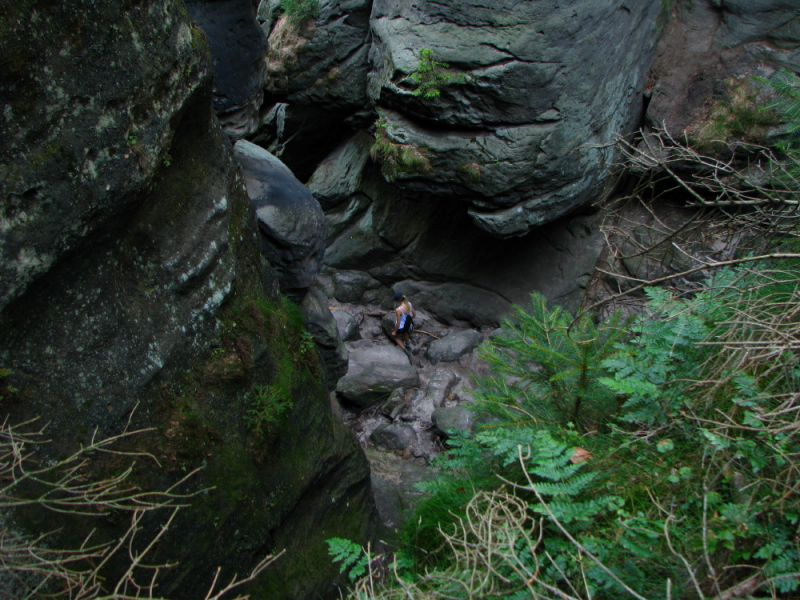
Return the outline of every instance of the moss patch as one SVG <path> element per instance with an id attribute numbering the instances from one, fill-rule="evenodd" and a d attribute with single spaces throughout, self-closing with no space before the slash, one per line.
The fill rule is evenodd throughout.
<path id="1" fill-rule="evenodd" d="M 425 149 L 409 144 L 398 143 L 392 139 L 388 130 L 389 124 L 381 118 L 376 124 L 375 140 L 370 152 L 372 158 L 380 163 L 383 175 L 389 182 L 393 181 L 402 174 L 408 175 L 429 173 L 432 169 L 428 153 Z"/>
<path id="2" fill-rule="evenodd" d="M 700 120 L 687 129 L 690 144 L 702 151 L 710 151 L 725 143 L 736 142 L 764 143 L 769 128 L 778 122 L 774 111 L 762 109 L 766 100 L 765 87 L 752 78 L 737 79 L 730 78 L 726 81 L 727 91 L 723 98 L 709 101 L 707 110 Z"/>

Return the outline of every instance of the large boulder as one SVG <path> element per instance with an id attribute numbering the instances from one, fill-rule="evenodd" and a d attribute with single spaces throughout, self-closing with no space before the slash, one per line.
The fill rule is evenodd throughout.
<path id="1" fill-rule="evenodd" d="M 253 133 L 258 125 L 260 108 L 263 101 L 267 74 L 265 59 L 268 49 L 267 39 L 256 20 L 256 13 L 253 0 L 185 0 L 186 6 L 195 26 L 200 27 L 207 36 L 216 67 L 214 86 L 214 108 L 227 134 L 234 139 L 239 139 Z"/>
<path id="2" fill-rule="evenodd" d="M 0 95 L 4 108 L 0 116 L 0 182 L 3 206 L 0 245 L 0 310 L 24 294 L 36 281 L 66 257 L 84 246 L 84 240 L 135 211 L 139 199 L 157 175 L 166 176 L 170 156 L 177 118 L 210 75 L 201 32 L 179 17 L 177 8 L 153 1 L 145 3 L 131 14 L 147 26 L 133 33 L 123 6 L 82 6 L 80 11 L 71 12 L 71 2 L 52 6 L 42 12 L 42 24 L 31 18 L 32 2 L 3 2 L 1 50 L 3 76 L 0 82 Z M 180 85 L 169 85 L 161 79 L 179 73 Z M 83 33 L 74 39 L 67 36 L 68 31 Z M 111 24 L 119 25 L 119 29 L 105 30 Z"/>
<path id="3" fill-rule="evenodd" d="M 239 140 L 234 147 L 234 151 L 243 171 L 248 193 L 255 208 L 262 241 L 262 252 L 279 274 L 282 291 L 286 293 L 298 293 L 310 287 L 320 270 L 325 251 L 326 223 L 321 207 L 307 188 L 301 184 L 288 168 L 278 159 L 262 148 L 246 140 Z"/>
<path id="4" fill-rule="evenodd" d="M 467 316 L 472 325 L 496 324 L 511 303 L 525 303 L 532 289 L 571 309 L 578 307 L 585 286 L 604 243 L 599 227 L 601 215 L 596 213 L 565 218 L 517 239 L 503 240 L 477 228 L 457 200 L 424 195 L 408 197 L 386 182 L 372 169 L 365 171 L 358 181 L 335 192 L 322 192 L 336 188 L 315 183 L 352 180 L 352 171 L 345 167 L 352 162 L 335 158 L 356 153 L 342 149 L 319 169 L 326 175 L 312 178 L 310 187 L 320 199 L 347 198 L 328 208 L 329 243 L 324 260 L 327 268 L 335 271 L 336 298 L 345 302 L 361 301 L 394 282 L 413 279 L 427 289 L 443 288 L 441 293 L 429 294 L 435 316 L 446 315 L 449 323 L 455 313 Z M 470 292 L 445 293 L 446 288 Z M 334 164 L 342 167 L 328 174 Z M 485 314 L 474 320 L 479 311 Z"/>
<path id="5" fill-rule="evenodd" d="M 466 203 L 476 225 L 500 237 L 518 236 L 592 201 L 610 171 L 609 153 L 600 147 L 616 134 L 625 133 L 638 125 L 649 62 L 659 30 L 658 18 L 664 4 L 658 0 L 630 3 L 623 0 L 571 1 L 555 3 L 502 0 L 491 5 L 475 0 L 429 4 L 400 3 L 389 0 L 375 0 L 372 16 L 373 44 L 369 94 L 381 111 L 377 136 L 382 138 L 384 173 L 405 189 L 451 195 Z M 423 49 L 432 50 L 434 60 L 451 65 L 451 74 L 465 77 L 441 88 L 438 99 L 415 94 L 411 75 L 417 70 Z"/>
<path id="6" fill-rule="evenodd" d="M 439 362 L 453 362 L 457 360 L 462 356 L 471 352 L 483 341 L 483 337 L 481 333 L 471 329 L 451 333 L 444 337 L 433 341 L 430 343 L 426 352 L 427 357 L 435 364 Z"/>
<path id="7" fill-rule="evenodd" d="M 370 0 L 321 0 L 315 18 L 300 22 L 282 15 L 280 3 L 275 0 L 262 0 L 258 15 L 271 46 L 267 62 L 269 72 L 265 104 L 271 108 L 265 113 L 258 131 L 252 139 L 278 156 L 304 181 L 313 171 L 317 163 L 345 137 L 351 134 L 353 128 L 362 126 L 370 110 L 366 91 L 369 66 L 370 32 L 369 20 L 371 5 Z"/>
<path id="8" fill-rule="evenodd" d="M 334 319 L 341 338 L 344 342 L 357 340 L 360 338 L 359 323 L 351 313 L 342 309 L 337 309 L 332 311 L 333 317 Z"/>
<path id="9" fill-rule="evenodd" d="M 372 137 L 364 132 L 359 132 L 349 138 L 338 147 L 319 164 L 308 183 L 309 188 L 325 210 L 335 207 L 350 199 L 357 192 L 361 182 L 362 174 L 370 158 L 370 151 L 373 141 Z"/>
<path id="10" fill-rule="evenodd" d="M 497 293 L 461 283 L 422 283 L 409 280 L 396 284 L 395 289 L 407 296 L 414 306 L 431 314 L 444 323 L 451 324 L 469 323 L 476 327 L 487 326 L 495 326 L 510 308 L 510 303 Z"/>
<path id="11" fill-rule="evenodd" d="M 413 426 L 409 424 L 399 423 L 392 423 L 377 427 L 370 436 L 371 441 L 376 449 L 387 451 L 405 450 L 409 448 L 417 442 L 417 433 Z"/>
<path id="12" fill-rule="evenodd" d="M 372 1 L 366 0 L 320 0 L 318 11 L 312 22 L 298 23 L 293 19 L 279 14 L 280 8 L 275 1 L 262 0 L 259 7 L 259 17 L 270 44 L 268 89 L 271 95 L 286 98 L 291 104 L 323 106 L 330 110 L 346 113 L 362 110 L 367 107 L 367 75 L 370 65 L 368 57 L 370 46 L 370 13 Z"/>
<path id="13" fill-rule="evenodd" d="M 316 598 L 329 593 L 339 570 L 327 559 L 324 538 L 334 536 L 369 542 L 372 508 L 368 466 L 355 440 L 332 416 L 314 353 L 301 353 L 296 343 L 303 329 L 284 310 L 275 274 L 260 255 L 255 218 L 240 171 L 212 109 L 212 59 L 201 31 L 193 26 L 179 3 L 165 0 L 142 0 L 136 3 L 22 0 L 2 3 L 0 110 L 0 365 L 5 373 L 3 407 L 11 424 L 37 417 L 52 424 L 49 444 L 36 449 L 39 464 L 68 455 L 87 442 L 141 429 L 121 450 L 144 453 L 150 458 L 137 462 L 128 482 L 144 491 L 165 490 L 197 472 L 178 492 L 192 494 L 165 530 L 160 516 L 142 521 L 135 535 L 144 545 L 157 534 L 164 535 L 150 556 L 152 564 L 178 564 L 160 573 L 159 595 L 176 598 L 203 598 L 218 567 L 222 581 L 241 576 L 264 556 L 286 549 L 286 555 L 245 591 L 254 597 L 284 599 Z M 72 523 L 59 536 L 115 542 L 130 523 L 102 512 L 101 522 Z M 291 398 L 285 419 L 259 434 L 250 412 L 275 389 Z M 59 529 L 65 517 L 46 510 L 18 521 L 9 509 L 4 515 L 4 527 L 44 525 L 43 533 Z M 93 456 L 85 475 L 125 471 L 124 455 Z"/>
<path id="14" fill-rule="evenodd" d="M 348 402 L 365 407 L 387 398 L 394 389 L 413 387 L 419 384 L 419 377 L 417 371 L 410 363 L 406 355 L 396 346 L 375 345 L 365 346 L 350 349 L 350 361 L 348 373 L 338 382 L 337 393 Z"/>
<path id="15" fill-rule="evenodd" d="M 337 271 L 332 274 L 333 294 L 338 301 L 348 303 L 357 302 L 361 301 L 368 292 L 377 290 L 384 287 L 379 282 L 368 274 L 362 271 Z"/>

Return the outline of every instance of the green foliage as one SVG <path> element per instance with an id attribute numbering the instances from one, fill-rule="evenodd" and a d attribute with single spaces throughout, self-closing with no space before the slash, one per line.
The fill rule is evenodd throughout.
<path id="1" fill-rule="evenodd" d="M 435 60 L 433 49 L 424 48 L 420 50 L 417 67 L 410 77 L 418 85 L 412 93 L 416 96 L 420 96 L 429 99 L 438 98 L 441 94 L 441 89 L 449 84 L 463 83 L 466 78 L 465 74 L 448 72 L 449 64 Z"/>
<path id="2" fill-rule="evenodd" d="M 572 423 L 581 428 L 597 427 L 615 407 L 616 396 L 599 383 L 598 377 L 606 373 L 601 363 L 614 351 L 615 344 L 625 333 L 617 315 L 601 326 L 596 326 L 590 318 L 583 316 L 573 323 L 573 317 L 560 307 L 549 309 L 542 294 L 533 293 L 529 311 L 514 305 L 511 316 L 501 323 L 503 333 L 491 338 L 481 348 L 480 355 L 492 368 L 493 376 L 476 379 L 476 389 L 482 408 L 494 415 L 511 422 Z"/>
<path id="3" fill-rule="evenodd" d="M 297 23 L 316 17 L 319 10 L 319 0 L 281 0 L 281 7 L 285 15 L 291 20 Z"/>
<path id="4" fill-rule="evenodd" d="M 369 559 L 368 555 L 361 546 L 347 539 L 341 538 L 332 538 L 325 540 L 329 547 L 328 552 L 334 563 L 340 563 L 340 573 L 345 574 L 352 583 L 362 577 L 366 574 L 369 563 Z"/>
<path id="5" fill-rule="evenodd" d="M 620 419 L 650 425 L 664 423 L 669 416 L 682 408 L 686 400 L 685 389 L 696 374 L 696 367 L 703 358 L 702 348 L 698 344 L 710 333 L 703 314 L 714 310 L 707 297 L 701 294 L 691 306 L 678 302 L 666 291 L 654 287 L 645 291 L 650 299 L 646 316 L 639 318 L 631 329 L 634 334 L 633 340 L 617 346 L 615 354 L 603 361 L 603 366 L 614 374 L 614 378 L 603 377 L 598 380 L 610 388 L 620 397 L 625 398 Z M 667 387 L 669 382 L 688 382 L 683 385 L 676 383 Z"/>
<path id="6" fill-rule="evenodd" d="M 758 80 L 769 85 L 779 93 L 779 99 L 765 108 L 765 110 L 776 110 L 789 122 L 788 133 L 794 133 L 800 131 L 800 77 L 793 73 L 787 70 L 781 70 L 774 79 L 755 78 Z"/>
<path id="7" fill-rule="evenodd" d="M 246 419 L 253 429 L 260 433 L 268 432 L 274 427 L 282 425 L 286 416 L 293 406 L 293 400 L 285 375 L 277 383 L 269 385 L 256 385 L 251 392 L 251 407 L 247 410 Z"/>
<path id="8" fill-rule="evenodd" d="M 305 328 L 303 316 L 298 306 L 287 297 L 282 297 L 276 301 L 265 297 L 247 299 L 239 304 L 227 307 L 223 324 L 224 338 L 222 346 L 211 350 L 211 360 L 206 370 L 217 376 L 228 377 L 243 377 L 253 361 L 250 351 L 252 335 L 269 339 L 270 379 L 266 382 L 255 382 L 248 395 L 250 403 L 245 415 L 247 422 L 254 431 L 264 434 L 282 426 L 294 404 L 293 399 L 301 386 L 319 384 L 318 359 L 313 338 Z"/>
<path id="9" fill-rule="evenodd" d="M 498 485 L 496 474 L 501 471 L 502 467 L 496 455 L 489 451 L 479 436 L 462 434 L 452 437 L 449 441 L 450 449 L 434 458 L 433 465 L 443 476 L 416 485 L 426 495 L 406 522 L 401 534 L 401 541 L 407 557 L 416 568 L 442 567 L 452 562 L 453 555 L 443 550 L 446 546 L 442 533 L 455 531 L 459 520 L 465 518 L 468 504 L 479 491 L 492 489 Z"/>
<path id="10" fill-rule="evenodd" d="M 315 351 L 315 344 L 312 335 L 307 331 L 301 331 L 301 337 L 299 347 L 299 349 L 302 356 Z"/>
<path id="11" fill-rule="evenodd" d="M 455 440 L 453 449 L 434 463 L 442 475 L 422 488 L 429 495 L 406 525 L 404 555 L 414 559 L 393 588 L 382 590 L 371 598 L 429 597 L 434 598 L 498 597 L 523 588 L 523 597 L 612 597 L 664 598 L 670 580 L 675 597 L 719 597 L 757 573 L 758 595 L 789 595 L 797 591 L 800 562 L 796 540 L 800 520 L 798 412 L 800 365 L 793 341 L 800 337 L 800 266 L 788 260 L 720 272 L 693 297 L 680 297 L 664 290 L 648 290 L 647 310 L 629 327 L 630 337 L 624 340 L 616 323 L 611 329 L 574 323 L 561 310 L 549 309 L 536 297 L 527 316 L 519 308 L 485 352 L 493 367 L 495 383 L 476 392 L 482 406 L 514 424 L 496 424 Z M 540 408 L 541 398 L 574 398 L 577 392 L 557 389 L 581 363 L 588 379 L 619 398 L 602 429 L 582 434 Z M 569 389 L 591 389 L 576 377 Z M 589 460 L 576 460 L 578 446 Z M 584 353 L 582 341 L 594 349 Z"/>
<path id="12" fill-rule="evenodd" d="M 750 79 L 740 80 L 732 78 L 726 81 L 727 91 L 726 97 L 717 101 L 710 107 L 705 118 L 689 132 L 693 144 L 699 148 L 712 150 L 722 143 L 736 141 L 760 143 L 765 141 L 768 128 L 776 124 L 777 119 L 773 109 L 763 109 L 762 89 Z"/>
<path id="13" fill-rule="evenodd" d="M 401 174 L 425 173 L 430 171 L 432 167 L 425 151 L 411 144 L 402 144 L 394 141 L 389 134 L 387 122 L 381 118 L 376 122 L 376 129 L 375 140 L 370 150 L 371 157 L 380 163 L 384 175 L 388 181 L 393 181 Z"/>

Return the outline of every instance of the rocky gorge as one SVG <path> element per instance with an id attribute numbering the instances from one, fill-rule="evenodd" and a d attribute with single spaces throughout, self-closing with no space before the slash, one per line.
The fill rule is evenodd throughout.
<path id="1" fill-rule="evenodd" d="M 336 571 L 323 541 L 337 536 L 372 545 L 397 527 L 448 432 L 472 428 L 469 377 L 482 368 L 475 350 L 515 304 L 524 304 L 533 290 L 572 310 L 616 287 L 595 270 L 607 244 L 596 202 L 623 185 L 613 140 L 651 127 L 693 132 L 756 76 L 800 68 L 800 22 L 795 1 L 696 0 L 466 1 L 320 0 L 312 17 L 295 20 L 277 0 L 126 0 L 122 2 L 2 0 L 0 154 L 0 362 L 3 414 L 14 424 L 41 417 L 52 440 L 38 460 L 55 460 L 92 439 L 143 429 L 126 450 L 146 452 L 157 460 L 137 462 L 131 482 L 144 489 L 164 489 L 200 468 L 185 486 L 196 494 L 170 525 L 153 559 L 180 565 L 165 572 L 158 594 L 176 598 L 200 598 L 217 566 L 225 579 L 246 572 L 268 554 L 286 553 L 245 590 L 254 598 L 305 599 L 335 594 Z M 410 360 L 388 339 L 386 319 L 394 290 L 407 295 L 420 313 Z M 284 389 L 292 405 L 276 426 L 254 428 L 253 405 Z M 45 511 L 40 514 L 15 513 L 2 527 L 30 533 L 54 530 L 61 519 Z M 431 51 L 443 81 L 432 98 L 416 93 L 423 49 Z M 676 267 L 665 258 L 628 265 L 631 276 L 645 278 Z M 123 525 L 110 519 L 99 526 L 99 535 L 112 540 Z M 144 528 L 151 534 L 163 524 L 155 518 Z"/>

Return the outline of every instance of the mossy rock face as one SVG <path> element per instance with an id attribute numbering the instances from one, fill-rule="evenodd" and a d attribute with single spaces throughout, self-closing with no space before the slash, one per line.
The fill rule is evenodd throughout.
<path id="1" fill-rule="evenodd" d="M 69 2 L 4 2 L 0 51 L 3 74 L 0 97 L 5 108 L 0 116 L 0 146 L 4 233 L 0 241 L 0 308 L 17 298 L 64 255 L 76 250 L 87 235 L 98 232 L 136 207 L 136 201 L 158 170 L 168 163 L 175 121 L 197 90 L 209 82 L 210 65 L 205 47 L 193 44 L 192 27 L 173 2 L 103 3 L 76 0 Z"/>
<path id="2" fill-rule="evenodd" d="M 165 0 L 107 3 L 76 1 L 3 3 L 0 21 L 2 68 L 0 134 L 3 235 L 0 240 L 0 356 L 4 389 L 15 389 L 2 402 L 13 423 L 38 416 L 51 423 L 42 460 L 65 455 L 96 432 L 100 439 L 118 434 L 129 426 L 149 429 L 126 442 L 125 449 L 145 451 L 157 460 L 139 460 L 131 480 L 145 490 L 165 489 L 199 468 L 182 490 L 197 493 L 178 514 L 152 559 L 180 565 L 164 572 L 159 593 L 172 598 L 203 598 L 218 565 L 221 581 L 244 575 L 263 556 L 286 549 L 285 555 L 253 587 L 252 598 L 305 598 L 329 592 L 337 570 L 325 559 L 324 538 L 340 536 L 367 543 L 374 514 L 366 462 L 356 444 L 332 417 L 315 352 L 302 351 L 303 321 L 279 296 L 277 276 L 260 254 L 254 214 L 230 146 L 212 112 L 211 64 L 207 46 L 178 5 Z M 256 432 L 249 417 L 255 389 L 280 383 L 291 396 L 291 409 L 275 426 Z M 92 524 L 70 522 L 63 539 L 83 540 Z M 108 521 L 99 526 L 98 538 L 116 539 L 125 523 Z M 115 473 L 124 464 L 107 458 L 91 465 L 96 475 Z M 57 527 L 51 516 L 28 514 L 17 525 Z M 158 530 L 160 515 L 143 523 L 145 536 Z"/>

